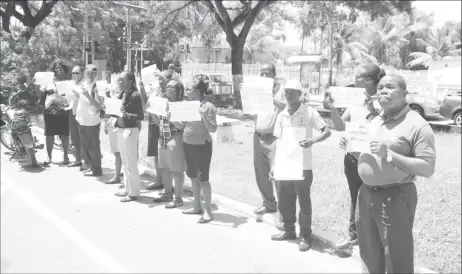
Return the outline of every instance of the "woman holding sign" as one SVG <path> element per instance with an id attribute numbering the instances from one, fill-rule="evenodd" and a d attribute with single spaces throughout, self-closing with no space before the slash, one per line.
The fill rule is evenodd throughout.
<path id="1" fill-rule="evenodd" d="M 183 136 L 185 157 L 187 166 L 187 176 L 191 179 L 194 196 L 194 207 L 190 209 L 183 211 L 184 214 L 195 214 L 204 215 L 200 218 L 199 223 L 208 223 L 212 220 L 211 199 L 211 185 L 209 181 L 209 173 L 212 156 L 212 138 L 210 133 L 216 132 L 217 128 L 216 115 L 216 110 L 213 104 L 206 100 L 207 92 L 207 87 L 203 80 L 196 80 L 187 94 L 188 101 L 201 101 L 199 112 L 201 116 L 201 121 L 186 122 L 185 128 Z M 205 204 L 205 211 L 201 206 L 201 191 L 203 195 Z"/>
<path id="2" fill-rule="evenodd" d="M 357 68 L 357 72 L 355 82 L 353 86 L 357 88 L 363 88 L 366 92 L 366 100 L 363 107 L 357 106 L 352 106 L 348 107 L 342 116 L 340 116 L 330 95 L 326 92 L 326 105 L 331 111 L 331 117 L 335 127 L 339 131 L 345 131 L 345 123 L 347 122 L 363 124 L 367 124 L 373 118 L 378 115 L 377 111 L 374 107 L 371 97 L 377 94 L 377 85 L 385 73 L 380 67 L 374 64 L 366 64 Z M 356 225 L 356 219 L 355 215 L 358 193 L 363 181 L 359 176 L 357 167 L 358 163 L 359 152 L 348 152 L 344 158 L 344 171 L 349 187 L 351 200 L 349 224 L 349 238 L 337 242 L 337 248 L 343 248 L 358 244 Z"/>
<path id="3" fill-rule="evenodd" d="M 55 73 L 53 82 L 45 86 L 45 91 L 40 101 L 45 105 L 44 118 L 46 142 L 47 158 L 43 164 L 48 166 L 52 160 L 52 154 L 54 143 L 55 135 L 59 135 L 63 146 L 63 165 L 68 165 L 69 163 L 68 151 L 69 147 L 69 122 L 68 113 L 65 106 L 68 104 L 67 100 L 62 94 L 67 91 L 57 91 L 56 82 L 67 80 L 66 77 L 68 73 L 69 69 L 63 62 L 58 60 L 54 62 L 50 65 L 50 70 Z"/>
<path id="4" fill-rule="evenodd" d="M 185 156 L 183 150 L 183 134 L 184 124 L 179 122 L 170 122 L 170 113 L 168 112 L 166 117 L 158 115 L 153 115 L 154 123 L 158 125 L 160 130 L 160 134 L 158 150 L 159 169 L 161 170 L 163 184 L 165 191 L 160 197 L 154 199 L 154 202 L 159 203 L 167 202 L 165 208 L 175 208 L 183 205 L 182 195 L 184 183 L 184 173 L 186 170 Z M 168 82 L 166 89 L 166 94 L 169 102 L 177 102 L 182 100 L 183 96 L 178 81 L 172 80 Z M 175 183 L 175 199 L 173 199 L 173 180 Z"/>

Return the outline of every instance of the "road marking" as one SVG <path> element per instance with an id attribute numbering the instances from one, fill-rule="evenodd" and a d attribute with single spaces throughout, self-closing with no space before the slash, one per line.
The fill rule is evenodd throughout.
<path id="1" fill-rule="evenodd" d="M 90 241 L 77 231 L 70 225 L 49 209 L 31 194 L 17 184 L 5 174 L 2 174 L 2 181 L 8 188 L 12 190 L 26 202 L 31 208 L 53 224 L 59 230 L 70 239 L 93 259 L 105 268 L 114 273 L 121 273 L 128 272 L 124 266 L 97 247 Z"/>

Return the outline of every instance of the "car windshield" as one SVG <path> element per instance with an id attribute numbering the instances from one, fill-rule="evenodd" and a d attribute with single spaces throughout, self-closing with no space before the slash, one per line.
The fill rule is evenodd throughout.
<path id="1" fill-rule="evenodd" d="M 213 80 L 213 82 L 221 83 L 225 83 L 230 82 L 229 78 L 228 78 L 224 75 L 210 75 Z"/>

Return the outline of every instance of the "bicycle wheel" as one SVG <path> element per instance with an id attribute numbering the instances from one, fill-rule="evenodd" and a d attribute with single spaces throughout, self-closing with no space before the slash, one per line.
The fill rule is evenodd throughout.
<path id="1" fill-rule="evenodd" d="M 5 147 L 9 150 L 12 151 L 14 151 L 13 139 L 11 135 L 11 130 L 5 127 L 4 126 L 1 130 L 0 135 L 0 141 L 3 145 Z"/>

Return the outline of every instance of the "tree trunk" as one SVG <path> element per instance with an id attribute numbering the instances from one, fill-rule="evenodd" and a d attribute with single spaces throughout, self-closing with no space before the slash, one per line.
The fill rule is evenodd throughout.
<path id="1" fill-rule="evenodd" d="M 301 43 L 302 41 L 301 48 L 301 55 L 303 55 L 304 45 L 305 36 L 302 36 L 302 40 Z"/>
<path id="2" fill-rule="evenodd" d="M 243 80 L 243 61 L 244 43 L 236 39 L 231 46 L 231 50 L 232 66 L 231 66 L 233 82 L 234 92 L 234 108 L 242 110 L 242 103 L 241 92 L 240 88 Z"/>

